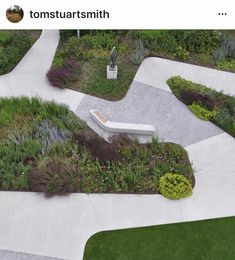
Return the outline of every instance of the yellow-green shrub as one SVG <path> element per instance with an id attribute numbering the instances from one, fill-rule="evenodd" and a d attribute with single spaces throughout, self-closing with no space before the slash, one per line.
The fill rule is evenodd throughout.
<path id="1" fill-rule="evenodd" d="M 226 71 L 235 72 L 235 60 L 230 60 L 232 61 L 224 61 L 218 62 L 216 68 L 220 70 Z"/>
<path id="2" fill-rule="evenodd" d="M 192 193 L 192 185 L 188 179 L 182 175 L 179 174 L 167 173 L 165 175 L 160 178 L 159 185 L 159 190 L 161 194 L 165 197 L 173 200 L 183 198 L 191 195 Z"/>
<path id="3" fill-rule="evenodd" d="M 203 120 L 207 121 L 213 118 L 216 114 L 216 112 L 215 111 L 211 111 L 207 109 L 206 108 L 201 106 L 200 104 L 194 103 L 188 106 L 191 111 L 199 118 Z"/>

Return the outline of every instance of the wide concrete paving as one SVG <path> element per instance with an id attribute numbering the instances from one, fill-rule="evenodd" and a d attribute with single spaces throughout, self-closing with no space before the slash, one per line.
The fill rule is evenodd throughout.
<path id="1" fill-rule="evenodd" d="M 144 60 L 139 69 L 135 77 L 135 80 L 149 85 L 169 91 L 171 91 L 166 82 L 170 77 L 175 76 L 180 76 L 188 80 L 201 84 L 219 91 L 223 90 L 224 93 L 235 95 L 235 89 L 234 85 L 235 81 L 235 73 L 226 72 L 204 67 L 165 59 L 153 57 L 151 57 Z"/>
<path id="2" fill-rule="evenodd" d="M 87 122 L 88 125 L 99 134 L 106 139 L 113 134 L 103 131 L 94 120 L 90 118 L 89 111 L 91 109 L 97 109 L 107 117 L 111 121 L 131 123 L 138 123 L 151 124 L 155 127 L 158 138 L 167 142 L 177 143 L 184 146 L 195 143 L 223 132 L 223 131 L 211 123 L 199 119 L 181 102 L 170 92 L 154 87 L 135 81 L 134 80 L 125 98 L 117 102 L 112 102 L 86 95 L 76 110 L 76 114 L 82 119 Z M 134 135 L 142 142 L 147 142 L 151 141 L 151 136 L 140 136 Z"/>
<path id="3" fill-rule="evenodd" d="M 8 96 L 31 95 L 37 93 L 44 99 L 53 99 L 60 103 L 68 104 L 71 109 L 88 122 L 91 127 L 103 136 L 108 136 L 98 129 L 88 116 L 89 109 L 99 109 L 112 120 L 155 124 L 158 133 L 166 141 L 173 141 L 184 145 L 195 170 L 196 184 L 192 197 L 177 201 L 171 201 L 159 195 L 71 194 L 67 197 L 55 197 L 47 200 L 42 194 L 21 192 L 0 192 L 0 249 L 10 250 L 65 259 L 82 259 L 83 252 L 87 239 L 93 234 L 99 231 L 161 224 L 229 216 L 235 216 L 235 176 L 235 139 L 211 124 L 198 119 L 182 104 L 173 96 L 165 81 L 171 76 L 180 75 L 185 78 L 231 94 L 235 95 L 235 74 L 157 58 L 146 59 L 139 68 L 132 85 L 126 97 L 118 102 L 110 102 L 69 90 L 57 90 L 49 86 L 45 78 L 45 74 L 51 63 L 58 41 L 58 31 L 45 31 L 37 42 L 13 72 L 0 78 L 0 96 Z M 15 90 L 16 82 L 18 86 Z"/>
<path id="4" fill-rule="evenodd" d="M 174 142 L 184 146 L 195 143 L 199 141 L 223 132 L 211 123 L 203 121 L 195 117 L 186 106 L 179 101 L 172 93 L 166 82 L 171 76 L 180 76 L 186 79 L 206 86 L 225 93 L 235 95 L 235 73 L 231 73 L 175 61 L 152 57 L 143 61 L 136 74 L 133 82 L 127 94 L 122 100 L 115 102 L 109 102 L 92 96 L 86 95 L 79 104 L 75 113 L 80 117 L 87 122 L 88 125 L 101 136 L 107 140 L 112 134 L 102 130 L 89 116 L 89 109 L 98 109 L 111 121 L 152 124 L 156 128 L 158 137 L 167 142 Z M 150 142 L 151 136 L 143 136 L 131 135 L 140 139 L 140 142 Z"/>

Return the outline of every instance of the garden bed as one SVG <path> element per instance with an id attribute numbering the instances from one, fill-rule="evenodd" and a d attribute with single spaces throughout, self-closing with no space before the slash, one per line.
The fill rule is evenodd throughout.
<path id="1" fill-rule="evenodd" d="M 33 31 L 16 31 L 14 30 L 10 31 L 4 30 L 0 30 L 0 75 L 2 75 L 8 73 L 14 69 L 14 68 L 24 56 L 29 49 L 35 42 L 37 40 L 41 33 L 41 31 L 31 30 Z"/>
<path id="2" fill-rule="evenodd" d="M 188 81 L 178 76 L 169 79 L 167 82 L 169 86 L 178 99 L 188 106 L 191 111 L 198 117 L 203 120 L 208 120 L 215 124 L 221 128 L 235 138 L 235 98 L 231 96 L 223 94 L 222 92 L 218 92 L 212 89 L 205 86 Z"/>
<path id="3" fill-rule="evenodd" d="M 234 64 L 235 58 L 235 35 L 234 31 L 204 30 L 143 30 L 139 31 L 134 31 L 134 36 L 144 42 L 144 46 L 150 50 L 150 55 L 168 59 L 170 59 L 188 63 L 232 72 L 235 72 L 235 68 Z"/>
<path id="4" fill-rule="evenodd" d="M 167 198 L 177 199 L 190 195 L 195 182 L 192 168 L 186 151 L 180 145 L 169 143 L 160 143 L 154 138 L 151 144 L 141 145 L 136 140 L 132 140 L 125 135 L 114 136 L 109 144 L 98 136 L 70 111 L 66 107 L 50 102 L 43 102 L 35 98 L 31 99 L 23 98 L 0 99 L 0 189 L 5 190 L 10 190 L 43 192 L 48 196 L 59 194 L 67 194 L 72 192 L 99 193 L 163 193 Z M 179 196 L 177 197 L 174 192 L 178 181 L 186 188 L 177 190 Z"/>
<path id="5" fill-rule="evenodd" d="M 210 67 L 228 71 L 235 72 L 235 38 L 234 31 L 198 30 L 164 30 L 108 31 L 81 31 L 81 37 L 77 38 L 76 31 L 61 31 L 61 40 L 55 56 L 51 70 L 48 73 L 48 78 L 52 85 L 63 88 L 69 88 L 89 94 L 110 100 L 119 100 L 124 97 L 134 77 L 140 63 L 148 56 L 154 56 Z M 114 45 L 117 47 L 118 53 L 117 63 L 118 67 L 118 80 L 106 80 L 106 67 L 109 62 L 109 54 Z"/>
<path id="6" fill-rule="evenodd" d="M 118 100 L 124 97 L 133 79 L 138 67 L 137 65 L 132 63 L 130 59 L 131 51 L 133 44 L 133 39 L 127 34 L 120 31 L 100 31 L 93 34 L 87 34 L 79 38 L 72 35 L 64 38 L 63 31 L 61 37 L 62 37 L 53 62 L 52 67 L 48 74 L 48 78 L 52 85 L 62 88 L 66 87 L 110 100 Z M 106 75 L 106 67 L 110 62 L 109 58 L 111 49 L 116 46 L 118 53 L 117 66 L 118 64 L 118 80 L 107 80 Z"/>

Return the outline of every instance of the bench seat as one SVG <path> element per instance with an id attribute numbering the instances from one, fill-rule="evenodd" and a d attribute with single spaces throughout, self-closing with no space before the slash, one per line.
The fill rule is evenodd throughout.
<path id="1" fill-rule="evenodd" d="M 127 123 L 115 122 L 109 121 L 103 114 L 96 110 L 89 110 L 91 118 L 100 126 L 100 127 L 109 132 L 118 133 L 124 133 L 141 134 L 152 135 L 157 132 L 156 131 L 156 130 L 152 125 L 146 124 Z"/>

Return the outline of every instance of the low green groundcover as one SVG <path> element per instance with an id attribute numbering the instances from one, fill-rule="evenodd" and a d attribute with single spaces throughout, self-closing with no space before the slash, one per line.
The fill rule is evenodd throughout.
<path id="1" fill-rule="evenodd" d="M 40 31 L 26 31 L 28 30 L 22 31 L 18 31 L 14 30 L 10 31 L 9 31 L 4 30 L 0 31 L 0 75 L 2 75 L 8 73 L 12 70 L 14 69 L 14 68 L 24 56 L 28 50 L 40 35 Z"/>
<path id="2" fill-rule="evenodd" d="M 84 260 L 100 260 L 107 259 L 118 260 L 122 259 L 135 260 L 154 260 L 213 260 L 230 260 L 235 259 L 235 232 L 235 217 L 225 218 L 209 220 L 163 225 L 140 228 L 101 232 L 94 235 L 87 242 L 84 254 Z"/>
<path id="3" fill-rule="evenodd" d="M 82 192 L 89 193 L 94 192 L 105 193 L 109 192 L 122 193 L 159 193 L 159 180 L 166 172 L 177 173 L 183 176 L 194 186 L 194 180 L 193 171 L 186 151 L 180 145 L 169 143 L 161 143 L 154 139 L 151 144 L 140 145 L 136 140 L 132 140 L 125 135 L 114 136 L 108 143 L 96 134 L 83 122 L 65 106 L 62 106 L 52 102 L 43 102 L 37 98 L 29 99 L 25 97 L 21 98 L 0 99 L 0 190 L 18 190 L 44 192 L 48 196 L 59 194 L 67 194 L 73 192 Z"/>

